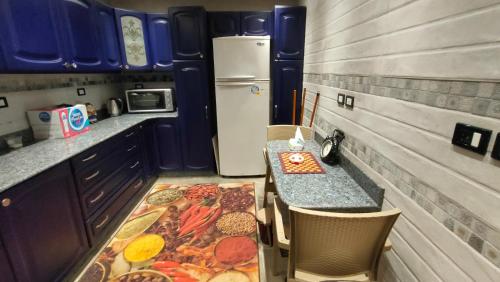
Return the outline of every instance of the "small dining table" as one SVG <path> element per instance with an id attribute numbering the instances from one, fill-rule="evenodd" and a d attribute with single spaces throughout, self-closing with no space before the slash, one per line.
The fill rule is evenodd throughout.
<path id="1" fill-rule="evenodd" d="M 381 207 L 381 200 L 372 198 L 373 193 L 369 193 L 362 187 L 358 183 L 346 170 L 342 165 L 329 165 L 321 161 L 319 153 L 321 148 L 318 143 L 312 140 L 306 140 L 303 152 L 311 152 L 317 161 L 324 170 L 324 173 L 306 174 L 288 174 L 283 171 L 279 156 L 279 152 L 289 152 L 288 140 L 278 140 L 274 141 L 268 141 L 266 146 L 272 173 L 272 177 L 280 200 L 287 206 L 293 206 L 303 208 L 341 212 L 371 212 L 380 211 Z"/>

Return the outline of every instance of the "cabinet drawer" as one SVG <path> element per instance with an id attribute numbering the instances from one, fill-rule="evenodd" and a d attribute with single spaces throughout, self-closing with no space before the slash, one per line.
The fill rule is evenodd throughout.
<path id="1" fill-rule="evenodd" d="M 126 161 L 124 165 L 117 170 L 110 178 L 105 180 L 105 181 L 90 192 L 83 196 L 83 201 L 82 205 L 85 216 L 87 216 L 91 214 L 105 203 L 107 199 L 118 193 L 120 193 L 126 183 L 130 178 L 131 175 L 136 175 L 143 167 L 141 155 L 135 154 L 133 157 Z"/>
<path id="2" fill-rule="evenodd" d="M 118 197 L 114 199 L 111 205 L 87 221 L 87 226 L 90 238 L 93 246 L 100 240 L 103 235 L 123 219 L 123 217 L 128 216 L 128 211 L 120 212 L 134 195 L 143 188 L 145 182 L 141 172 L 126 184 L 126 189 Z"/>
<path id="3" fill-rule="evenodd" d="M 109 155 L 108 151 L 110 148 L 107 142 L 102 143 L 94 146 L 82 153 L 72 158 L 71 161 L 73 168 L 77 171 L 95 165 L 105 158 Z"/>

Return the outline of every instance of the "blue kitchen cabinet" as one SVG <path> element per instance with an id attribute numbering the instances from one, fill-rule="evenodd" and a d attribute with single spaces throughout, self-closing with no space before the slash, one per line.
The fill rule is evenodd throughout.
<path id="1" fill-rule="evenodd" d="M 211 140 L 211 112 L 209 100 L 208 79 L 206 62 L 202 61 L 183 61 L 174 63 L 174 73 L 180 121 L 182 152 L 184 167 L 187 170 L 211 170 L 213 167 L 213 154 Z"/>
<path id="2" fill-rule="evenodd" d="M 115 8 L 115 15 L 122 59 L 124 69 L 132 71 L 149 70 L 151 69 L 151 61 L 149 55 L 149 44 L 146 14 L 139 12 Z"/>
<path id="3" fill-rule="evenodd" d="M 283 6 L 276 6 L 274 12 L 274 31 L 273 58 L 279 60 L 303 60 L 304 52 L 305 28 L 306 12 L 306 8 L 301 6 L 295 6 L 291 7 Z"/>
<path id="4" fill-rule="evenodd" d="M 171 7 L 169 10 L 169 18 L 171 22 L 172 53 L 174 60 L 201 60 L 206 58 L 207 42 L 207 29 L 206 25 L 207 19 L 206 12 L 203 7 Z"/>
<path id="5" fill-rule="evenodd" d="M 0 240 L 0 272 L 2 276 L 2 281 L 9 282 L 13 282 L 15 281 L 13 271 L 5 249 L 3 246 L 2 242 Z"/>
<path id="6" fill-rule="evenodd" d="M 272 12 L 241 12 L 241 35 L 250 36 L 263 36 L 272 34 Z"/>
<path id="7" fill-rule="evenodd" d="M 232 36 L 240 35 L 240 12 L 208 12 L 209 29 L 210 37 L 213 38 L 217 37 Z"/>
<path id="8" fill-rule="evenodd" d="M 167 70 L 171 70 L 173 68 L 172 51 L 170 29 L 170 22 L 169 24 L 168 14 L 147 14 L 148 29 L 149 35 L 150 53 L 151 63 L 154 70 L 163 71 Z"/>
<path id="9" fill-rule="evenodd" d="M 5 72 L 6 70 L 6 65 L 4 55 L 2 43 L 2 39 L 0 37 L 0 72 Z"/>
<path id="10" fill-rule="evenodd" d="M 16 72 L 58 72 L 65 71 L 68 64 L 66 57 L 63 36 L 58 27 L 60 22 L 59 13 L 60 1 L 52 0 L 39 0 L 35 1 L 27 0 L 5 0 L 0 2 L 0 18 L 2 22 L 0 25 L 0 33 L 4 46 L 6 64 L 9 71 Z"/>
<path id="11" fill-rule="evenodd" d="M 155 131 L 156 120 L 147 120 L 141 125 L 142 131 L 143 144 L 144 168 L 144 173 L 147 179 L 152 178 L 157 175 L 159 171 L 158 158 L 158 154 L 156 138 Z"/>
<path id="12" fill-rule="evenodd" d="M 155 133 L 156 149 L 158 160 L 158 166 L 160 170 L 165 171 L 178 171 L 183 169 L 182 154 L 180 146 L 179 132 L 176 119 L 158 119 L 155 124 Z"/>
<path id="13" fill-rule="evenodd" d="M 297 90 L 296 103 L 296 123 L 299 121 L 302 92 L 302 77 L 303 61 L 297 60 L 291 60 L 289 61 L 275 61 L 273 64 L 273 101 L 272 116 L 273 124 L 292 124 L 293 102 L 293 90 Z"/>
<path id="14" fill-rule="evenodd" d="M 120 47 L 118 40 L 118 36 L 115 21 L 114 8 L 105 5 L 97 1 L 96 0 L 95 11 L 95 21 L 97 25 L 97 31 L 99 39 L 101 58 L 101 62 L 100 71 L 119 71 L 122 64 L 121 60 Z"/>
<path id="15" fill-rule="evenodd" d="M 84 227 L 75 185 L 69 162 L 64 162 L 0 194 L 2 206 L 0 208 L 0 234 L 13 269 L 17 281 L 61 281 L 68 272 L 82 257 L 89 247 Z"/>
<path id="16" fill-rule="evenodd" d="M 96 31 L 97 27 L 94 16 L 95 10 L 94 6 L 95 2 L 91 0 L 59 0 L 61 13 L 60 18 L 61 19 L 60 26 L 62 30 L 64 46 L 69 63 L 68 67 L 73 71 L 88 72 L 101 70 L 101 55 L 98 35 Z"/>

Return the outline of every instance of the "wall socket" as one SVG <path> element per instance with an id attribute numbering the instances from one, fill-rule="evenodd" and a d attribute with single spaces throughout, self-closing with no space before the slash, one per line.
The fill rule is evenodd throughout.
<path id="1" fill-rule="evenodd" d="M 500 160 L 500 133 L 497 133 L 496 139 L 491 155 L 491 157 L 497 160 Z"/>
<path id="2" fill-rule="evenodd" d="M 354 97 L 352 96 L 346 96 L 345 99 L 345 106 L 351 108 L 355 107 L 354 106 Z"/>
<path id="3" fill-rule="evenodd" d="M 77 88 L 77 95 L 80 96 L 84 96 L 86 95 L 86 91 L 85 88 Z"/>
<path id="4" fill-rule="evenodd" d="M 337 103 L 340 105 L 344 105 L 345 101 L 345 94 L 339 93 L 337 97 Z"/>

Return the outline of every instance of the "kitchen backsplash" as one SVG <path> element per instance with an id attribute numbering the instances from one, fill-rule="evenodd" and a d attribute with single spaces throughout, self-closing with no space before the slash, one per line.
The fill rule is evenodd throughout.
<path id="1" fill-rule="evenodd" d="M 112 97 L 123 97 L 124 89 L 134 88 L 137 84 L 141 84 L 145 88 L 174 87 L 171 73 L 157 74 L 150 74 L 75 74 L 71 75 L 51 74 L 22 74 L 0 75 L 0 97 L 6 97 L 8 104 L 8 108 L 0 108 L 0 150 L 6 149 L 5 137 L 11 135 L 23 135 L 23 143 L 30 143 L 33 138 L 26 115 L 27 110 L 65 103 L 71 104 L 88 102 L 94 104 L 97 109 L 105 112 L 105 102 Z M 77 95 L 77 88 L 85 88 L 86 95 L 82 96 Z"/>

